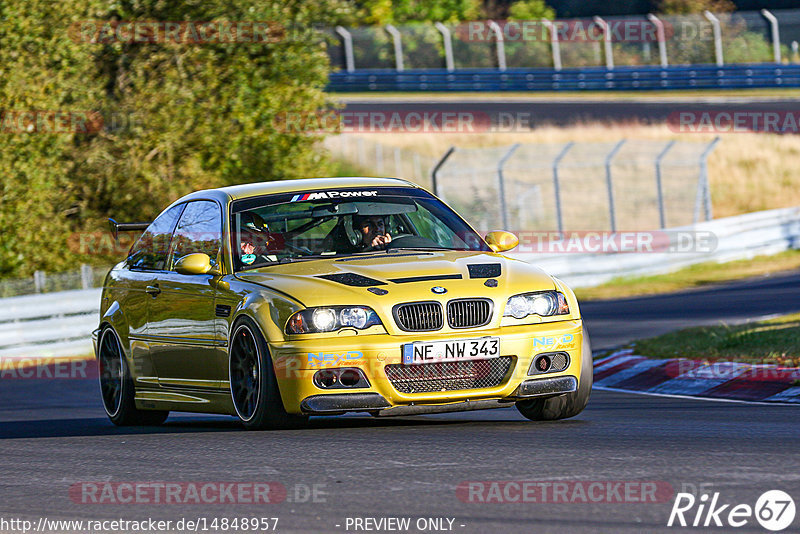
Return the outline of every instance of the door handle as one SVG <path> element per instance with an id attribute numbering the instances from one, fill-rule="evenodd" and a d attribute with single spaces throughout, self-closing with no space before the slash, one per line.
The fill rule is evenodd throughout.
<path id="1" fill-rule="evenodd" d="M 157 284 L 151 286 L 147 286 L 145 291 L 152 296 L 157 296 L 161 291 Z"/>

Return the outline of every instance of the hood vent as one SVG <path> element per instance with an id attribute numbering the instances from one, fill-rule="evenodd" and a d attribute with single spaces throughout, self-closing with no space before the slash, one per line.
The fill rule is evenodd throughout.
<path id="1" fill-rule="evenodd" d="M 423 282 L 430 281 L 443 280 L 462 279 L 462 274 L 451 274 L 449 275 L 431 275 L 425 276 L 407 277 L 390 279 L 388 280 L 394 283 L 399 284 L 415 282 Z"/>
<path id="2" fill-rule="evenodd" d="M 498 263 L 494 264 L 472 264 L 468 265 L 469 277 L 472 278 L 498 278 L 501 274 L 501 264 Z"/>
<path id="3" fill-rule="evenodd" d="M 339 283 L 345 285 L 355 287 L 363 287 L 385 285 L 387 283 L 358 274 L 345 272 L 346 273 L 339 273 L 317 276 L 320 278 Z"/>

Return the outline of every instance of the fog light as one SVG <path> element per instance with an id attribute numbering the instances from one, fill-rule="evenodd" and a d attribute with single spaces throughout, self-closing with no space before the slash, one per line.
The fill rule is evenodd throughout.
<path id="1" fill-rule="evenodd" d="M 547 356 L 539 356 L 536 360 L 535 364 L 536 368 L 539 372 L 546 372 L 550 369 L 551 363 L 551 359 Z"/>
<path id="2" fill-rule="evenodd" d="M 359 383 L 361 377 L 358 371 L 354 369 L 346 369 L 341 372 L 339 379 L 340 385 L 347 387 L 352 387 Z"/>
<path id="3" fill-rule="evenodd" d="M 338 382 L 338 374 L 336 370 L 326 369 L 317 372 L 314 376 L 314 381 L 317 386 L 323 388 L 329 388 L 335 386 Z"/>
<path id="4" fill-rule="evenodd" d="M 315 386 L 321 389 L 336 389 L 359 388 L 365 388 L 370 386 L 369 382 L 364 374 L 360 369 L 354 368 L 342 368 L 340 369 L 322 369 L 316 372 L 313 377 L 313 382 Z"/>

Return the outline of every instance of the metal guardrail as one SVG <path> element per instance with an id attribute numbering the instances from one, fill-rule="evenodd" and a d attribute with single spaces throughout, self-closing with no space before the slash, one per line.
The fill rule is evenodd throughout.
<path id="1" fill-rule="evenodd" d="M 13 297 L 0 299 L 0 359 L 14 359 L 59 357 L 90 354 L 92 350 L 91 332 L 97 327 L 102 288 L 95 288 L 86 290 L 68 291 Z"/>
<path id="2" fill-rule="evenodd" d="M 780 252 L 792 248 L 800 248 L 800 208 L 787 208 L 753 213 L 711 221 L 672 230 L 676 231 L 711 232 L 717 237 L 717 248 L 711 253 L 612 253 L 590 254 L 547 254 L 513 253 L 508 255 L 537 265 L 575 287 L 598 285 L 617 277 L 663 273 L 701 262 L 716 261 L 727 261 Z M 89 289 L 0 299 L 0 359 L 38 358 L 90 354 L 92 350 L 91 331 L 97 326 L 101 289 Z"/>
<path id="3" fill-rule="evenodd" d="M 592 67 L 556 70 L 547 68 L 515 69 L 470 69 L 451 71 L 443 69 L 409 70 L 399 71 L 372 69 L 349 72 L 341 71 L 331 73 L 327 90 L 334 92 L 358 92 L 377 91 L 398 92 L 421 91 L 521 91 L 632 90 L 725 89 L 800 87 L 800 65 L 760 64 L 740 64 L 723 66 L 707 65 L 677 66 L 619 66 L 612 70 L 601 67 Z"/>
<path id="4" fill-rule="evenodd" d="M 800 207 L 757 212 L 709 221 L 670 230 L 672 236 L 690 233 L 713 235 L 716 239 L 716 245 L 713 251 L 707 252 L 604 253 L 558 254 L 510 253 L 512 257 L 533 263 L 563 280 L 572 287 L 590 287 L 602 284 L 616 278 L 668 273 L 694 264 L 714 261 L 723 262 L 774 254 L 787 250 L 800 248 Z"/>
<path id="5" fill-rule="evenodd" d="M 444 23 L 413 23 L 402 25 L 343 27 L 320 29 L 334 70 L 354 71 L 377 69 L 401 71 L 408 69 L 445 69 L 450 72 L 465 69 L 551 68 L 555 71 L 579 67 L 603 67 L 611 71 L 621 66 L 716 65 L 770 63 L 800 63 L 800 9 L 772 10 L 746 11 L 676 15 L 619 16 L 549 20 L 479 20 Z"/>

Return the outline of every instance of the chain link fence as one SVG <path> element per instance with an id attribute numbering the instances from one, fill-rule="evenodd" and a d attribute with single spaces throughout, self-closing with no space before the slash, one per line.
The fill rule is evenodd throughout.
<path id="1" fill-rule="evenodd" d="M 578 19 L 507 21 L 479 21 L 445 24 L 440 23 L 327 29 L 323 31 L 327 39 L 332 67 L 349 72 L 365 69 L 405 70 L 410 69 L 468 69 L 545 68 L 614 67 L 621 66 L 768 63 L 800 63 L 800 9 L 688 15 L 653 15 Z"/>
<path id="2" fill-rule="evenodd" d="M 718 140 L 708 144 L 672 141 L 621 140 L 604 143 L 524 144 L 501 147 L 470 149 L 457 148 L 449 152 L 433 175 L 433 190 L 457 211 L 467 215 L 478 230 L 485 231 L 500 229 L 543 231 L 586 231 L 648 230 L 682 226 L 713 218 L 707 171 L 707 159 Z"/>
<path id="3" fill-rule="evenodd" d="M 80 289 L 87 289 L 101 287 L 109 268 L 99 268 L 83 264 L 78 270 L 60 273 L 46 273 L 42 271 L 36 271 L 32 277 L 28 278 L 1 280 L 0 285 L 0 298 L 39 293 L 46 293 Z"/>
<path id="4" fill-rule="evenodd" d="M 436 163 L 437 159 L 414 151 L 373 142 L 361 137 L 344 134 L 335 136 L 327 136 L 323 142 L 323 146 L 330 151 L 334 158 L 346 162 L 371 175 L 379 177 L 393 177 L 406 179 L 430 189 L 432 184 L 431 179 L 431 171 Z"/>
<path id="5" fill-rule="evenodd" d="M 677 141 L 621 140 L 600 143 L 522 144 L 484 148 L 452 148 L 438 160 L 354 136 L 342 135 L 329 138 L 326 144 L 336 158 L 344 159 L 377 176 L 394 176 L 408 179 L 434 192 L 460 213 L 465 215 L 478 230 L 586 231 L 650 230 L 683 226 L 713 218 L 708 179 L 707 159 L 719 140 L 707 144 Z"/>

